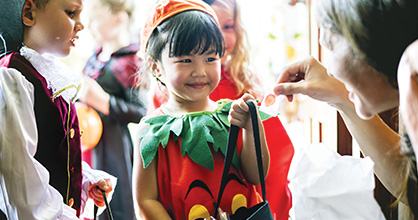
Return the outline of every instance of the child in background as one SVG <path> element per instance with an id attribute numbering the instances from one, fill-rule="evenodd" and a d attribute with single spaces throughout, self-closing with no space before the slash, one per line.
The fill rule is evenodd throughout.
<path id="1" fill-rule="evenodd" d="M 210 95 L 211 100 L 217 100 L 225 98 L 234 99 L 241 97 L 244 92 L 249 92 L 260 99 L 263 96 L 260 94 L 258 82 L 254 77 L 248 67 L 249 59 L 246 41 L 246 32 L 242 24 L 241 19 L 240 8 L 236 0 L 204 0 L 209 3 L 216 13 L 218 17 L 222 33 L 225 40 L 225 54 L 222 60 L 222 65 L 221 80 L 218 86 Z M 289 211 L 291 207 L 291 195 L 287 183 L 287 176 L 294 151 L 291 141 L 278 116 L 264 121 L 267 141 L 271 158 L 270 169 L 265 181 L 267 194 L 266 198 L 269 203 L 273 216 L 277 220 L 287 220 L 289 217 Z M 261 187 L 259 191 L 261 194 Z"/>
<path id="2" fill-rule="evenodd" d="M 134 10 L 134 2 L 130 0 L 92 0 L 88 8 L 89 28 L 98 46 L 94 53 L 88 60 L 83 72 L 86 77 L 86 94 L 79 99 L 98 111 L 103 124 L 103 133 L 99 142 L 92 150 L 93 156 L 92 160 L 93 168 L 103 170 L 118 178 L 118 184 L 111 203 L 114 219 L 134 220 L 134 213 L 132 195 L 132 159 L 133 145 L 131 136 L 128 127 L 128 123 L 138 123 L 146 111 L 146 102 L 147 85 L 144 80 L 140 88 L 134 88 L 138 68 L 142 65 L 142 61 L 136 54 L 139 49 L 139 43 L 131 43 L 139 37 L 132 36 L 131 29 L 132 18 Z M 99 219 L 107 219 L 108 215 L 102 215 Z"/>
<path id="3" fill-rule="evenodd" d="M 0 210 L 5 213 L 8 219 L 75 219 L 82 214 L 87 214 L 89 208 L 93 209 L 93 202 L 100 207 L 105 205 L 101 192 L 97 186 L 108 194 L 116 183 L 115 178 L 101 171 L 95 171 L 81 164 L 80 133 L 77 116 L 73 102 L 77 94 L 81 81 L 71 69 L 58 61 L 54 56 L 67 56 L 78 38 L 77 34 L 84 28 L 79 18 L 83 7 L 82 0 L 13 0 L 0 2 L 0 30 L 2 42 L 0 48 L 1 57 L 0 62 L 0 176 Z"/>
<path id="4" fill-rule="evenodd" d="M 152 113 L 152 118 L 141 122 L 140 146 L 135 153 L 133 177 L 135 204 L 138 219 L 190 219 L 209 218 L 213 215 L 223 169 L 227 135 L 230 123 L 243 128 L 237 146 L 238 157 L 235 157 L 230 175 L 236 177 L 228 183 L 220 206 L 223 211 L 231 214 L 241 207 L 250 207 L 260 202 L 261 198 L 253 184 L 259 184 L 252 129 L 248 107 L 244 101 L 254 99 L 251 95 L 247 94 L 235 102 L 222 101 L 214 102 L 208 96 L 218 84 L 220 79 L 220 60 L 224 51 L 223 38 L 218 26 L 216 16 L 211 7 L 199 0 L 164 0 L 156 6 L 153 15 L 145 25 L 142 47 L 148 62 L 146 67 L 167 86 L 169 93 L 168 101 Z M 262 124 L 259 117 L 261 143 L 265 174 L 269 171 L 269 155 Z"/>
<path id="5" fill-rule="evenodd" d="M 225 53 L 221 61 L 222 65 L 221 78 L 220 82 L 216 89 L 211 93 L 210 98 L 215 101 L 226 98 L 234 100 L 240 98 L 245 93 L 249 93 L 257 98 L 261 99 L 263 95 L 259 83 L 259 81 L 249 68 L 249 58 L 247 40 L 247 34 L 241 22 L 241 17 L 240 8 L 236 0 L 218 0 L 210 1 L 206 0 L 207 3 L 214 2 L 210 4 L 219 18 L 220 28 L 225 41 Z"/>

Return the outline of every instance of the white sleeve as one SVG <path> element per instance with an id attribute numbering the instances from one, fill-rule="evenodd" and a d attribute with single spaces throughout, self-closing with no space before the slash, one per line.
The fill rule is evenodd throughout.
<path id="1" fill-rule="evenodd" d="M 88 189 L 90 185 L 96 183 L 100 180 L 110 179 L 111 183 L 112 183 L 113 189 L 107 197 L 108 202 L 110 203 L 115 189 L 117 184 L 117 178 L 103 171 L 99 170 L 95 170 L 90 167 L 87 163 L 83 162 L 82 161 L 83 180 L 82 189 L 82 193 L 81 197 L 82 203 L 81 218 L 85 218 L 92 219 L 94 218 L 94 201 L 88 198 Z M 98 216 L 104 211 L 106 207 L 99 207 L 97 214 Z"/>
<path id="2" fill-rule="evenodd" d="M 0 70 L 0 209 L 11 219 L 61 219 L 65 220 L 78 219 L 74 210 L 63 203 L 62 197 L 58 191 L 49 185 L 49 174 L 46 168 L 44 167 L 33 157 L 36 151 L 38 138 L 34 109 L 34 87 L 17 70 L 3 67 Z"/>

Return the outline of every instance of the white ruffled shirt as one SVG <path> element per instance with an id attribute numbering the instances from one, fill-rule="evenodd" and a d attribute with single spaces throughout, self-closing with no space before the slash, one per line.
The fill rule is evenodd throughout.
<path id="1" fill-rule="evenodd" d="M 34 109 L 34 88 L 17 69 L 0 67 L 0 208 L 6 215 L 10 219 L 60 219 L 64 220 L 77 219 L 75 210 L 63 203 L 63 199 L 59 192 L 49 184 L 49 171 L 34 158 L 37 148 L 38 137 Z M 34 50 L 24 47 L 21 51 L 22 56 L 29 60 L 41 75 L 46 79 L 48 86 L 53 92 L 63 96 L 67 102 L 74 100 L 77 93 L 77 87 L 70 86 L 81 84 L 82 78 L 73 73 L 70 68 L 53 57 L 40 55 Z M 91 183 L 95 183 L 102 179 L 110 179 L 115 189 L 116 185 L 116 178 L 102 171 L 91 169 L 87 164 L 83 162 L 82 204 L 81 217 L 93 219 L 93 201 L 88 198 L 88 187 Z M 99 214 L 103 212 L 104 208 L 99 208 Z M 111 200 L 113 190 L 107 199 Z"/>

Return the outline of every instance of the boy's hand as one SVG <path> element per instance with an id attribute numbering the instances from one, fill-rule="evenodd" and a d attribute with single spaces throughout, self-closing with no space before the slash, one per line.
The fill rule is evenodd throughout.
<path id="1" fill-rule="evenodd" d="M 247 130 L 251 130 L 252 128 L 250 117 L 249 108 L 247 104 L 245 102 L 249 100 L 255 100 L 255 99 L 252 95 L 248 94 L 244 94 L 241 98 L 233 102 L 230 110 L 228 118 L 230 123 L 239 127 Z"/>
<path id="2" fill-rule="evenodd" d="M 94 184 L 90 184 L 88 191 L 89 197 L 89 198 L 93 199 L 96 206 L 101 207 L 105 206 L 105 201 L 102 194 L 102 193 L 100 189 L 104 190 L 107 197 L 110 191 L 111 192 L 113 189 L 112 183 L 111 183 L 110 179 L 105 179 L 107 180 L 101 180 Z"/>

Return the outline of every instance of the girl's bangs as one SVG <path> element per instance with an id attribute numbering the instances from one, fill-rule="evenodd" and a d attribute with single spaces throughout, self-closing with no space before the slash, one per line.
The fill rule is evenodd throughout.
<path id="1" fill-rule="evenodd" d="M 181 20 L 168 37 L 169 47 L 169 56 L 179 56 L 195 54 L 203 54 L 209 51 L 214 53 L 220 57 L 222 57 L 224 53 L 224 40 L 215 20 L 208 14 L 197 11 L 188 11 L 177 15 Z"/>

